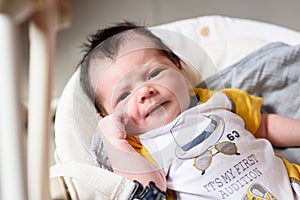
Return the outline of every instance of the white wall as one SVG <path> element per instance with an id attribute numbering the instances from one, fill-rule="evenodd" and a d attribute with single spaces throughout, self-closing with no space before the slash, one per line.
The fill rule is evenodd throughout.
<path id="1" fill-rule="evenodd" d="M 180 19 L 204 15 L 223 15 L 258 20 L 284 26 L 290 28 L 300 31 L 300 25 L 299 21 L 300 17 L 300 0 L 205 0 L 70 0 L 72 7 L 72 25 L 67 29 L 63 30 L 58 33 L 55 65 L 54 74 L 54 96 L 58 97 L 61 93 L 64 86 L 71 75 L 76 68 L 76 66 L 82 55 L 80 47 L 82 43 L 86 41 L 86 36 L 94 32 L 100 27 L 106 26 L 124 19 L 131 20 L 146 25 L 155 25 Z"/>

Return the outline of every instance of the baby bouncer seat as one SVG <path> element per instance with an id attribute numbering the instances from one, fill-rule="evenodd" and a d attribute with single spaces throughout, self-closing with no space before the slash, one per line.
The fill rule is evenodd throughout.
<path id="1" fill-rule="evenodd" d="M 147 188 L 143 188 L 137 183 L 115 174 L 111 171 L 111 167 L 100 138 L 93 139 L 93 135 L 97 132 L 97 123 L 100 118 L 97 114 L 94 105 L 85 94 L 82 89 L 79 82 L 79 70 L 76 70 L 67 84 L 61 96 L 56 114 L 55 129 L 55 157 L 57 164 L 51 167 L 51 177 L 63 177 L 70 199 L 132 199 L 134 198 L 147 199 L 145 194 L 157 195 L 156 199 L 164 199 L 165 195 L 157 190 L 152 183 Z M 199 17 L 177 21 L 152 27 L 151 30 L 165 41 L 167 45 L 185 61 L 184 67 L 186 76 L 193 86 L 199 84 L 201 80 L 214 74 L 236 62 L 243 57 L 270 42 L 279 41 L 291 44 L 295 44 L 300 41 L 300 33 L 283 27 L 250 20 L 233 18 L 221 16 L 199 16 Z M 295 148 L 289 148 L 279 152 L 294 162 L 300 163 L 300 158 L 299 149 Z"/>

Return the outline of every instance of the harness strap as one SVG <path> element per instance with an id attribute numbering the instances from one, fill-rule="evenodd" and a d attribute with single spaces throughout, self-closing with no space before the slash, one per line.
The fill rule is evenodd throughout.
<path id="1" fill-rule="evenodd" d="M 121 176 L 106 170 L 102 169 L 98 167 L 82 163 L 60 163 L 50 167 L 50 178 L 59 177 L 68 177 L 76 179 L 81 182 L 85 184 L 92 189 L 98 191 L 109 199 L 128 200 L 136 186 L 135 183 Z"/>

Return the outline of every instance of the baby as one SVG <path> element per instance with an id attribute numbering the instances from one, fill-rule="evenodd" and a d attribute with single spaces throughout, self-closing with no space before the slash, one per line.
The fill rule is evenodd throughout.
<path id="1" fill-rule="evenodd" d="M 175 192 L 176 196 L 181 199 L 300 199 L 300 167 L 287 161 L 274 153 L 272 145 L 282 147 L 300 145 L 300 121 L 273 114 L 261 113 L 262 99 L 248 94 L 238 89 L 225 89 L 221 91 L 211 91 L 200 88 L 192 88 L 183 74 L 182 61 L 161 40 L 145 28 L 127 22 L 101 30 L 91 37 L 86 54 L 81 63 L 81 81 L 86 93 L 95 101 L 95 105 L 99 113 L 103 118 L 98 123 L 100 135 L 114 172 L 132 180 L 137 180 L 146 185 L 151 181 L 155 182 L 158 187 L 164 191 L 169 189 Z"/>

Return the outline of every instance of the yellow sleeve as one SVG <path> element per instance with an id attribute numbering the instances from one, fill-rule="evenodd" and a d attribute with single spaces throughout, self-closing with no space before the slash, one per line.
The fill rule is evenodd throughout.
<path id="1" fill-rule="evenodd" d="M 234 103 L 235 107 L 235 112 L 244 120 L 246 125 L 246 129 L 250 131 L 251 133 L 255 134 L 259 127 L 261 122 L 261 114 L 262 98 L 253 96 L 242 90 L 238 89 L 225 89 L 218 91 L 212 91 L 207 89 L 195 88 L 194 90 L 196 94 L 198 94 L 200 98 L 200 102 L 202 103 L 207 101 L 214 93 L 219 92 L 225 93 L 231 100 Z"/>
<path id="2" fill-rule="evenodd" d="M 277 153 L 275 154 L 282 159 L 284 163 L 288 173 L 290 180 L 293 181 L 293 180 L 297 182 L 300 182 L 300 166 L 294 163 L 292 163 L 287 160 Z"/>
<path id="3" fill-rule="evenodd" d="M 126 138 L 128 142 L 135 150 L 137 152 L 145 158 L 145 159 L 153 164 L 156 164 L 155 160 L 153 158 L 146 148 L 140 144 L 140 143 L 136 138 L 132 136 L 127 134 L 127 137 Z"/>

